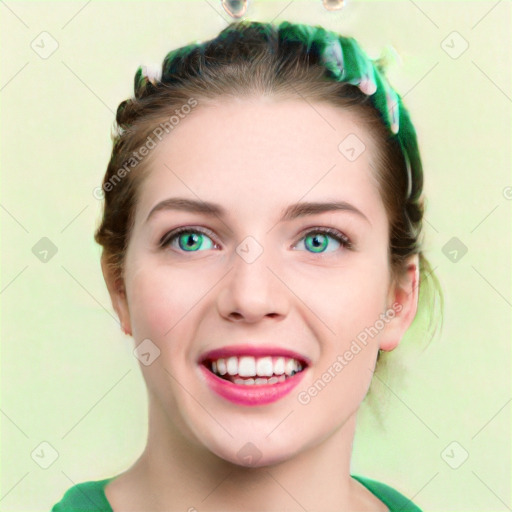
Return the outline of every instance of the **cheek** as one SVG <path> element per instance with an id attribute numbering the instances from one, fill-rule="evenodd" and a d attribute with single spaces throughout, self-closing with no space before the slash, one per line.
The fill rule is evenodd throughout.
<path id="1" fill-rule="evenodd" d="M 132 282 L 131 294 L 129 297 L 130 312 L 134 334 L 137 332 L 138 337 L 147 337 L 151 339 L 156 343 L 176 322 L 181 302 L 169 283 L 163 282 L 159 279 L 155 279 L 154 273 L 150 271 L 141 271 Z"/>
<path id="2" fill-rule="evenodd" d="M 159 271 L 155 266 L 148 262 L 143 265 L 132 277 L 129 299 L 130 314 L 134 331 L 137 331 L 139 336 L 160 339 L 172 328 L 183 314 L 186 306 L 183 294 L 186 290 L 180 283 L 173 279 L 171 274 Z"/>
<path id="3" fill-rule="evenodd" d="M 356 335 L 366 327 L 373 325 L 381 313 L 385 312 L 388 281 L 388 270 L 386 258 L 370 258 L 359 254 L 353 258 L 350 264 L 332 268 L 311 267 L 300 272 L 295 268 L 296 275 L 293 279 L 294 284 L 294 291 L 303 301 L 317 318 L 326 325 L 328 336 L 334 336 L 340 343 Z"/>
<path id="4" fill-rule="evenodd" d="M 148 338 L 161 350 L 154 364 L 140 366 L 148 389 L 164 403 L 164 407 L 170 411 L 184 410 L 179 401 L 183 397 L 178 383 L 184 381 L 187 375 L 183 373 L 183 361 L 192 359 L 189 340 L 194 337 L 194 327 L 200 324 L 194 309 L 200 307 L 200 299 L 207 291 L 206 284 L 198 290 L 198 283 L 194 283 L 194 276 L 177 269 L 164 268 L 148 260 L 132 277 L 129 298 L 130 314 L 135 345 Z M 173 422 L 183 421 L 177 412 Z"/>
<path id="5" fill-rule="evenodd" d="M 171 269 L 168 265 L 164 266 L 148 259 L 132 277 L 129 293 L 129 304 L 133 333 L 137 341 L 148 337 L 163 351 L 177 351 L 186 343 L 171 343 L 171 340 L 182 338 L 186 334 L 191 337 L 191 322 L 196 322 L 195 309 L 199 310 L 202 298 L 206 296 L 211 286 L 205 279 L 196 273 L 186 272 L 178 267 Z"/>

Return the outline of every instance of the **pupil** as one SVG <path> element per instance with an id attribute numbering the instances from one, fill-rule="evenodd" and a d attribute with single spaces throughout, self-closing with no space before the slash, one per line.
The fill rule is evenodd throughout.
<path id="1" fill-rule="evenodd" d="M 199 235 L 194 233 L 186 235 L 185 241 L 185 247 L 188 248 L 192 248 L 196 245 L 197 241 Z M 181 245 L 183 238 L 185 235 L 183 235 L 182 240 L 181 238 L 180 245 Z"/>
<path id="2" fill-rule="evenodd" d="M 327 241 L 325 235 L 321 234 L 317 234 L 315 235 L 310 237 L 310 247 L 313 249 L 324 248 L 326 245 Z"/>

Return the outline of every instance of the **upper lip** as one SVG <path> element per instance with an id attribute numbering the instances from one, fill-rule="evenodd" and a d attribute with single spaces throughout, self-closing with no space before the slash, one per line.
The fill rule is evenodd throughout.
<path id="1" fill-rule="evenodd" d="M 311 364 L 311 360 L 307 357 L 293 350 L 275 346 L 265 346 L 250 344 L 239 344 L 237 345 L 230 345 L 211 350 L 200 355 L 197 363 L 201 364 L 208 360 L 215 360 L 221 358 L 226 358 L 232 356 L 240 357 L 243 356 L 249 356 L 258 357 L 271 356 L 292 358 L 307 366 Z"/>

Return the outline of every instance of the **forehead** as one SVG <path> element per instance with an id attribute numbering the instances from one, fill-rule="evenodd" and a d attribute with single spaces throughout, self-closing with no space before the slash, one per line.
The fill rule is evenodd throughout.
<path id="1" fill-rule="evenodd" d="M 279 100 L 267 97 L 221 99 L 199 105 L 175 127 L 153 150 L 150 169 L 139 193 L 138 213 L 145 218 L 154 204 L 172 195 L 220 202 L 239 211 L 248 205 L 280 209 L 286 204 L 302 200 L 332 199 L 350 199 L 355 203 L 369 203 L 367 208 L 378 207 L 380 196 L 373 175 L 373 141 L 354 113 L 323 103 L 310 103 L 301 99 Z"/>

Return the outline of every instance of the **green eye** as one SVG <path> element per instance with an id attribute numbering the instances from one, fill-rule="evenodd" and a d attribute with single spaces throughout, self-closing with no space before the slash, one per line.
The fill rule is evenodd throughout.
<path id="1" fill-rule="evenodd" d="M 205 232 L 198 230 L 187 228 L 180 228 L 177 230 L 170 233 L 168 237 L 162 242 L 162 246 L 171 246 L 176 247 L 173 242 L 176 240 L 178 244 L 178 248 L 185 252 L 198 252 L 198 248 L 200 248 L 208 237 Z M 210 238 L 210 243 L 206 243 L 204 249 L 210 249 L 214 247 L 213 243 Z"/>
<path id="2" fill-rule="evenodd" d="M 336 230 L 328 228 L 324 228 L 309 232 L 300 241 L 305 240 L 305 247 L 313 253 L 322 254 L 325 252 L 333 252 L 337 250 L 341 247 L 351 248 L 351 244 L 348 238 L 344 235 Z M 329 239 L 334 240 L 337 244 L 332 250 L 328 251 L 323 250 L 329 245 Z"/>
<path id="3" fill-rule="evenodd" d="M 183 227 L 169 233 L 164 237 L 161 243 L 161 247 L 170 246 L 185 252 L 197 252 L 218 247 L 212 240 L 213 233 L 205 228 L 200 229 L 195 229 Z M 299 242 L 305 241 L 305 246 L 309 252 L 316 254 L 322 254 L 326 252 L 333 252 L 337 250 L 341 247 L 351 249 L 352 245 L 350 241 L 347 237 L 337 230 L 329 228 L 320 228 L 309 231 Z M 329 245 L 329 239 L 334 240 L 337 244 L 332 250 L 324 251 Z"/>

